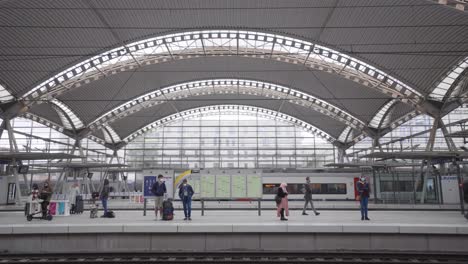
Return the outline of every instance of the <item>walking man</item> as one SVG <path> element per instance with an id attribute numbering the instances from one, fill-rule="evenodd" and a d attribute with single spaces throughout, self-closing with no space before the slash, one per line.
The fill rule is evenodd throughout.
<path id="1" fill-rule="evenodd" d="M 184 179 L 179 189 L 179 196 L 182 201 L 183 205 L 184 213 L 185 217 L 184 220 L 192 220 L 191 217 L 191 207 L 192 197 L 194 193 L 193 189 L 191 185 L 187 183 L 187 179 Z"/>
<path id="2" fill-rule="evenodd" d="M 306 212 L 307 206 L 310 202 L 311 207 L 317 217 L 320 213 L 315 210 L 312 199 L 312 191 L 310 185 L 310 177 L 306 177 L 306 182 L 304 185 L 304 196 L 305 202 L 303 210 L 302 215 L 308 215 Z"/>
<path id="3" fill-rule="evenodd" d="M 158 215 L 158 211 L 161 211 L 161 217 L 163 216 L 162 212 L 163 206 L 164 196 L 167 191 L 166 186 L 164 182 L 164 176 L 162 175 L 158 175 L 158 181 L 155 182 L 152 187 L 152 192 L 155 196 L 155 216 L 157 221 Z"/>

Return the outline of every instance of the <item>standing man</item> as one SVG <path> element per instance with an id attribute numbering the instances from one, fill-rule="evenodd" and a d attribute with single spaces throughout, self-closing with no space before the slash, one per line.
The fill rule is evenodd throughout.
<path id="1" fill-rule="evenodd" d="M 368 201 L 370 194 L 370 188 L 369 184 L 364 176 L 362 176 L 358 182 L 357 181 L 356 187 L 359 194 L 360 203 L 361 211 L 361 220 L 370 220 L 368 217 Z"/>
<path id="2" fill-rule="evenodd" d="M 153 184 L 151 192 L 156 196 L 155 199 L 155 211 L 156 221 L 158 216 L 158 211 L 160 211 L 161 213 L 161 219 L 163 214 L 162 213 L 163 206 L 164 196 L 167 192 L 165 183 L 164 182 L 164 176 L 162 175 L 158 175 L 158 179 L 156 183 Z"/>
<path id="3" fill-rule="evenodd" d="M 304 191 L 305 195 L 304 196 L 305 202 L 303 210 L 302 215 L 308 215 L 306 212 L 307 206 L 310 202 L 311 207 L 317 217 L 320 213 L 315 210 L 312 199 L 312 191 L 310 185 L 310 177 L 306 177 L 306 182 L 304 185 Z"/>
<path id="4" fill-rule="evenodd" d="M 107 204 L 109 196 L 110 190 L 109 184 L 109 180 L 105 178 L 103 187 L 100 193 L 100 199 L 102 203 L 102 206 L 104 210 L 104 215 L 100 217 L 108 217 L 108 209 Z"/>
<path id="5" fill-rule="evenodd" d="M 191 185 L 187 183 L 187 179 L 184 179 L 179 189 L 179 196 L 182 201 L 183 205 L 184 213 L 185 217 L 184 220 L 192 220 L 191 217 L 191 207 L 192 197 L 194 193 L 193 189 Z"/>

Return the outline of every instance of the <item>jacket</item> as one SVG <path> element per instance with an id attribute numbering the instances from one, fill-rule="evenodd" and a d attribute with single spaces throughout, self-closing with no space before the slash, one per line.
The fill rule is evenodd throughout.
<path id="1" fill-rule="evenodd" d="M 156 196 L 164 196 L 164 195 L 167 191 L 166 187 L 164 182 L 160 183 L 158 180 L 157 182 L 153 184 L 151 192 Z"/>
<path id="2" fill-rule="evenodd" d="M 370 192 L 370 188 L 369 183 L 360 181 L 358 181 L 356 185 L 357 190 L 360 196 L 363 197 L 369 197 Z"/>
<path id="3" fill-rule="evenodd" d="M 185 185 L 187 186 L 182 185 L 180 186 L 179 191 L 179 195 L 180 199 L 182 199 L 183 201 L 184 195 L 184 189 L 186 189 L 187 193 L 187 197 L 192 197 L 194 193 L 192 186 L 189 184 Z"/>
<path id="4" fill-rule="evenodd" d="M 304 184 L 304 188 L 305 192 L 304 197 L 306 200 L 312 200 L 312 190 L 309 183 L 305 183 L 307 184 Z"/>
<path id="5" fill-rule="evenodd" d="M 104 186 L 100 194 L 100 198 L 103 199 L 107 199 L 109 195 L 110 190 L 109 185 L 104 185 Z"/>

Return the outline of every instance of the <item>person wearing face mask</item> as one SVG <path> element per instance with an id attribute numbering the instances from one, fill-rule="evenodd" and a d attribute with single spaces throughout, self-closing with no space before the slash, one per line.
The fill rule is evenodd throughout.
<path id="1" fill-rule="evenodd" d="M 279 189 L 278 187 L 277 197 L 279 198 L 277 204 L 277 217 L 281 217 L 281 221 L 288 221 L 288 219 L 284 217 L 286 216 L 284 215 L 289 216 L 288 203 L 288 197 L 287 184 L 285 183 L 281 183 Z"/>
<path id="2" fill-rule="evenodd" d="M 188 184 L 187 179 L 184 179 L 179 189 L 179 196 L 182 201 L 183 205 L 184 213 L 185 217 L 184 220 L 191 220 L 191 205 L 192 197 L 194 193 L 192 186 Z"/>
<path id="3" fill-rule="evenodd" d="M 368 201 L 370 192 L 370 188 L 369 184 L 366 180 L 366 178 L 362 176 L 358 182 L 357 181 L 356 187 L 359 194 L 360 205 L 361 213 L 361 220 L 370 220 L 368 217 Z"/>
<path id="4" fill-rule="evenodd" d="M 310 177 L 306 177 L 306 182 L 304 185 L 304 195 L 305 203 L 303 209 L 302 215 L 308 215 L 306 212 L 307 207 L 310 202 L 310 204 L 312 209 L 315 215 L 317 216 L 320 214 L 314 207 L 312 199 L 312 191 L 310 185 Z"/>
<path id="5" fill-rule="evenodd" d="M 156 221 L 158 217 L 158 211 L 161 211 L 161 216 L 162 218 L 162 213 L 164 198 L 164 196 L 167 191 L 166 186 L 164 182 L 164 176 L 162 175 L 158 175 L 158 181 L 155 182 L 152 187 L 152 192 L 155 196 L 155 211 Z"/>

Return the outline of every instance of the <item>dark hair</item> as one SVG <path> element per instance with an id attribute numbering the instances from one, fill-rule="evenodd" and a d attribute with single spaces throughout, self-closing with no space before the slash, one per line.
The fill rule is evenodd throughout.
<path id="1" fill-rule="evenodd" d="M 158 174 L 158 179 L 165 177 L 164 176 L 160 174 L 159 176 Z"/>
<path id="2" fill-rule="evenodd" d="M 184 178 L 182 182 L 186 182 L 189 181 L 185 178 L 185 180 Z"/>
<path id="3" fill-rule="evenodd" d="M 109 180 L 107 179 L 104 180 L 104 185 L 108 185 L 109 184 Z"/>
<path id="4" fill-rule="evenodd" d="M 38 189 L 38 184 L 36 183 L 35 182 L 32 186 L 33 189 Z"/>
<path id="5" fill-rule="evenodd" d="M 306 180 L 310 180 L 310 177 L 308 176 L 307 175 Z"/>

